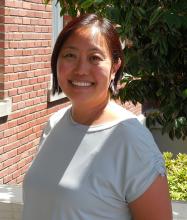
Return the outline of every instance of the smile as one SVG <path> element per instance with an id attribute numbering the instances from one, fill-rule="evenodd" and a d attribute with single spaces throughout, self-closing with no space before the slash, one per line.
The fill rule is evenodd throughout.
<path id="1" fill-rule="evenodd" d="M 89 87 L 93 85 L 93 83 L 89 82 L 84 82 L 74 81 L 70 81 L 72 85 L 82 87 Z"/>

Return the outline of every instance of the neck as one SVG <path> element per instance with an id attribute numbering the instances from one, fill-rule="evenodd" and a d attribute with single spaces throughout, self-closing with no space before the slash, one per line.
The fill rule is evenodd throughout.
<path id="1" fill-rule="evenodd" d="M 110 99 L 107 99 L 106 101 L 96 106 L 91 106 L 89 105 L 84 108 L 84 106 L 78 106 L 72 105 L 72 112 L 71 110 L 72 117 L 75 121 L 81 124 L 90 125 L 98 124 L 104 121 L 105 119 L 107 110 L 107 106 L 110 101 Z"/>

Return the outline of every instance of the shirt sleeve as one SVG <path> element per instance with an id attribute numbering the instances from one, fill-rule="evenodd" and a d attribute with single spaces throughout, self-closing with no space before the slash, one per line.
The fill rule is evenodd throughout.
<path id="1" fill-rule="evenodd" d="M 127 152 L 126 150 L 125 167 L 124 171 L 125 173 L 124 178 L 123 194 L 124 198 L 128 203 L 133 201 L 142 195 L 149 187 L 159 175 L 165 176 L 166 172 L 165 163 L 163 157 L 156 144 L 149 130 L 140 124 L 138 124 L 133 131 L 128 133 L 129 137 Z"/>

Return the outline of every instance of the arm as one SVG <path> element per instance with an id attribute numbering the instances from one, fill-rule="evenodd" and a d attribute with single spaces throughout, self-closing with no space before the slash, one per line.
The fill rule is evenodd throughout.
<path id="1" fill-rule="evenodd" d="M 165 176 L 160 176 L 160 174 L 144 194 L 129 204 L 130 209 L 134 220 L 172 220 L 172 211 L 170 199 L 169 194 L 167 179 Z"/>

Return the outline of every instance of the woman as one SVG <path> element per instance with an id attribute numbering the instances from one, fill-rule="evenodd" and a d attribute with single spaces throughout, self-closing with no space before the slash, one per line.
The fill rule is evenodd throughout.
<path id="1" fill-rule="evenodd" d="M 113 26 L 108 20 L 93 14 L 87 14 L 74 19 L 61 32 L 56 42 L 52 56 L 52 69 L 54 80 L 54 92 L 62 89 L 71 101 L 72 105 L 55 113 L 50 119 L 44 131 L 40 144 L 40 150 L 24 180 L 24 199 L 23 220 L 102 220 L 106 219 L 119 220 L 171 220 L 172 216 L 167 183 L 163 158 L 147 129 L 140 124 L 134 115 L 110 100 L 111 91 L 115 92 L 117 83 L 120 78 L 124 62 L 123 53 L 118 36 Z"/>

